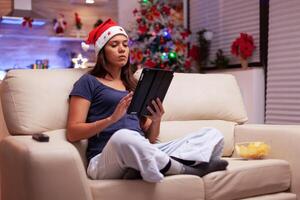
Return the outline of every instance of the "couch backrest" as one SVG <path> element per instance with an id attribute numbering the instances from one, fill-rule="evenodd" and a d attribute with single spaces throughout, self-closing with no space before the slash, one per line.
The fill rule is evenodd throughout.
<path id="1" fill-rule="evenodd" d="M 241 94 L 239 87 L 234 76 L 226 74 L 217 74 L 175 73 L 174 77 L 164 101 L 164 106 L 166 113 L 163 119 L 167 121 L 196 120 L 224 120 L 239 123 L 243 123 L 247 121 L 247 116 Z"/>
<path id="2" fill-rule="evenodd" d="M 54 69 L 52 70 L 12 70 L 8 72 L 2 83 L 2 88 L 1 97 L 3 108 L 4 117 L 10 134 L 29 134 L 57 129 L 65 128 L 66 124 L 68 108 L 68 95 L 72 88 L 75 81 L 87 71 L 80 69 Z M 164 117 L 164 121 L 217 120 L 221 120 L 239 123 L 245 122 L 247 118 L 240 92 L 234 77 L 230 75 L 212 74 L 189 74 L 175 73 L 175 75 L 164 102 L 166 113 Z"/>
<path id="3" fill-rule="evenodd" d="M 47 70 L 42 69 L 38 70 L 10 70 L 2 82 L 1 100 L 3 112 L 8 130 L 12 135 L 17 134 L 29 134 L 42 132 L 52 130 L 65 128 L 66 124 L 68 109 L 68 95 L 72 88 L 75 81 L 86 72 L 86 70 L 78 69 L 59 69 Z"/>

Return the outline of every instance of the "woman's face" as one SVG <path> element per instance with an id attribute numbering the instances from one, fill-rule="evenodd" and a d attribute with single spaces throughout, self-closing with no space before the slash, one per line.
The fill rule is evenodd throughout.
<path id="1" fill-rule="evenodd" d="M 109 42 L 105 45 L 104 50 L 105 56 L 107 60 L 107 64 L 110 66 L 117 67 L 123 67 L 127 63 L 129 55 L 128 38 L 124 35 L 120 35 L 122 34 L 118 35 L 117 35 L 111 38 Z"/>

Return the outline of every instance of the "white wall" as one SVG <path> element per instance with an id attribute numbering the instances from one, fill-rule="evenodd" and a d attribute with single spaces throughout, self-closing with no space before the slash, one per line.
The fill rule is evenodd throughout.
<path id="1" fill-rule="evenodd" d="M 243 99 L 247 113 L 248 117 L 248 123 L 253 124 L 263 124 L 264 122 L 265 99 L 264 75 L 264 68 L 256 68 L 252 67 L 245 70 L 241 69 L 220 70 L 216 71 L 211 71 L 208 73 L 220 73 L 231 74 L 235 77 L 240 88 Z"/>
<path id="2" fill-rule="evenodd" d="M 128 30 L 129 28 L 130 30 L 130 25 L 135 19 L 132 12 L 135 8 L 139 8 L 139 5 L 138 0 L 118 0 L 118 21 L 119 25 L 123 27 Z"/>

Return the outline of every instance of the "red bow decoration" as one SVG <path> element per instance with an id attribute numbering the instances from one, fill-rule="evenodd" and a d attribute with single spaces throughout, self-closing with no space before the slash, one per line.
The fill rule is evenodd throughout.
<path id="1" fill-rule="evenodd" d="M 34 21 L 33 18 L 29 17 L 23 17 L 23 19 L 22 26 L 26 26 L 28 23 L 28 27 L 32 28 L 32 22 Z"/>

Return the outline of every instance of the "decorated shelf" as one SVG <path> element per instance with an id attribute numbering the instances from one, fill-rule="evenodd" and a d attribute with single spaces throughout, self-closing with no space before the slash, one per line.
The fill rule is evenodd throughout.
<path id="1" fill-rule="evenodd" d="M 68 41 L 78 41 L 80 42 L 85 40 L 85 38 L 70 37 L 60 36 L 48 36 L 34 35 L 30 35 L 14 34 L 0 34 L 0 38 L 10 38 L 27 39 L 44 39 L 51 40 Z"/>

